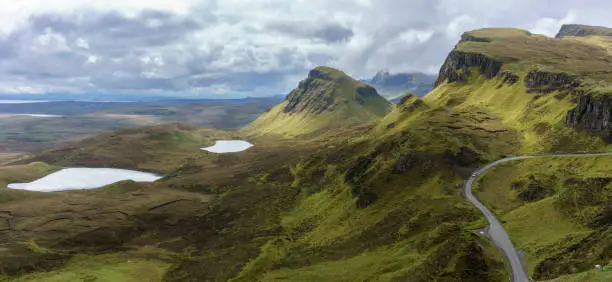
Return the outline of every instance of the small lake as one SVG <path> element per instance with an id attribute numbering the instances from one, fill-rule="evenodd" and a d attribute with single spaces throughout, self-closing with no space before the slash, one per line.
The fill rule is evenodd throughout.
<path id="1" fill-rule="evenodd" d="M 209 147 L 201 148 L 203 150 L 214 153 L 231 153 L 244 151 L 253 146 L 254 145 L 246 141 L 238 140 L 218 140 L 214 145 Z"/>
<path id="2" fill-rule="evenodd" d="M 121 169 L 103 168 L 67 168 L 48 175 L 35 181 L 28 183 L 13 183 L 8 185 L 8 188 L 35 191 L 47 192 L 69 190 L 99 188 L 114 183 L 125 180 L 132 180 L 138 182 L 154 182 L 162 177 L 151 173 Z"/>

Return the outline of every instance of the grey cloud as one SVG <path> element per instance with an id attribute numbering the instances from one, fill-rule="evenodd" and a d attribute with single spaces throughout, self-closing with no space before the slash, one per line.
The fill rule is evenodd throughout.
<path id="1" fill-rule="evenodd" d="M 321 40 L 327 43 L 335 43 L 344 42 L 350 39 L 355 33 L 350 29 L 342 26 L 336 23 L 330 24 L 318 24 L 311 22 L 275 22 L 269 24 L 267 27 L 269 31 L 275 31 L 290 36 L 315 40 Z"/>
<path id="2" fill-rule="evenodd" d="M 24 86 L 41 86 L 34 89 L 74 89 L 78 92 L 157 92 L 180 93 L 198 90 L 203 95 L 216 86 L 227 87 L 229 92 L 249 93 L 253 95 L 266 95 L 287 92 L 315 65 L 328 65 L 339 68 L 358 78 L 366 78 L 379 70 L 436 72 L 464 30 L 493 26 L 510 26 L 533 29 L 542 18 L 552 18 L 544 30 L 549 31 L 571 12 L 577 22 L 611 26 L 612 22 L 604 13 L 612 4 L 598 0 L 587 6 L 580 0 L 495 2 L 479 0 L 371 0 L 367 5 L 349 0 L 311 0 L 302 4 L 277 0 L 252 0 L 247 11 L 236 1 L 208 1 L 186 14 L 150 9 L 131 16 L 115 11 L 78 10 L 68 13 L 44 13 L 32 15 L 24 25 L 8 34 L 0 35 L 0 93 L 5 82 L 23 81 Z M 87 46 L 78 46 L 78 40 L 84 40 Z"/>

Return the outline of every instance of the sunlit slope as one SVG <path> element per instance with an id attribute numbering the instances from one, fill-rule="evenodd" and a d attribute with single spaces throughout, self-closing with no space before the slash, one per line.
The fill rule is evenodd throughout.
<path id="1" fill-rule="evenodd" d="M 584 151 L 605 149 L 612 140 L 612 126 L 610 122 L 612 99 L 612 57 L 607 46 L 610 38 L 593 36 L 585 37 L 566 37 L 559 39 L 534 34 L 518 29 L 483 29 L 465 33 L 460 41 L 449 55 L 440 71 L 436 88 L 423 99 L 426 103 L 439 107 L 451 107 L 457 110 L 477 109 L 499 118 L 522 133 L 523 152 L 567 151 Z"/>
<path id="2" fill-rule="evenodd" d="M 283 102 L 262 115 L 256 120 L 243 129 L 244 132 L 254 135 L 263 135 L 270 134 L 288 136 L 293 136 L 310 133 L 319 130 L 372 121 L 385 115 L 392 109 L 391 103 L 379 95 L 374 88 L 353 79 L 341 71 L 326 67 L 318 67 L 310 71 L 308 77 L 300 82 L 298 88 L 294 89 Z"/>
<path id="3" fill-rule="evenodd" d="M 612 259 L 612 255 L 609 250 L 612 243 L 612 233 L 610 227 L 612 220 L 612 211 L 609 203 L 612 196 L 612 156 L 599 156 L 597 157 L 563 158 L 537 158 L 504 164 L 490 170 L 481 178 L 475 191 L 478 198 L 499 216 L 516 246 L 525 252 L 526 264 L 532 277 L 539 281 L 556 278 L 563 275 L 584 272 L 574 277 L 562 277 L 554 281 L 610 281 L 605 279 L 609 274 L 584 271 L 592 270 L 596 264 L 607 265 Z"/>

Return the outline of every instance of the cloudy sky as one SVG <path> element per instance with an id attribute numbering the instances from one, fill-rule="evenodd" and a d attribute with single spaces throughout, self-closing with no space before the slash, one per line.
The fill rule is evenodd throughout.
<path id="1" fill-rule="evenodd" d="M 0 93 L 82 93 L 88 95 L 99 92 L 114 93 L 170 94 L 197 97 L 261 96 L 283 94 L 293 88 L 309 69 L 317 65 L 337 67 L 358 78 L 367 78 L 382 69 L 398 72 L 417 71 L 435 73 L 463 31 L 484 27 L 518 27 L 553 37 L 562 23 L 578 23 L 612 26 L 612 2 L 604 0 L 526 0 L 504 1 L 478 0 L 149 0 L 1 0 L 0 5 Z"/>

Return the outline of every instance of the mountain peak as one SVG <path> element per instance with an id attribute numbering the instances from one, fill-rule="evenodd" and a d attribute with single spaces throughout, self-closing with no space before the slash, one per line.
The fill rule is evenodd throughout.
<path id="1" fill-rule="evenodd" d="M 569 36 L 581 37 L 590 36 L 612 36 L 612 28 L 605 27 L 601 26 L 595 26 L 576 24 L 564 24 L 561 28 L 555 38 L 559 38 Z"/>
<path id="2" fill-rule="evenodd" d="M 311 70 L 306 78 L 298 83 L 298 87 L 291 92 L 282 103 L 264 114 L 246 128 L 247 131 L 260 132 L 269 132 L 290 135 L 297 135 L 314 131 L 321 129 L 341 126 L 347 124 L 371 121 L 387 114 L 391 109 L 391 103 L 377 93 L 376 89 L 369 85 L 359 82 L 340 70 L 323 66 L 319 66 Z"/>

